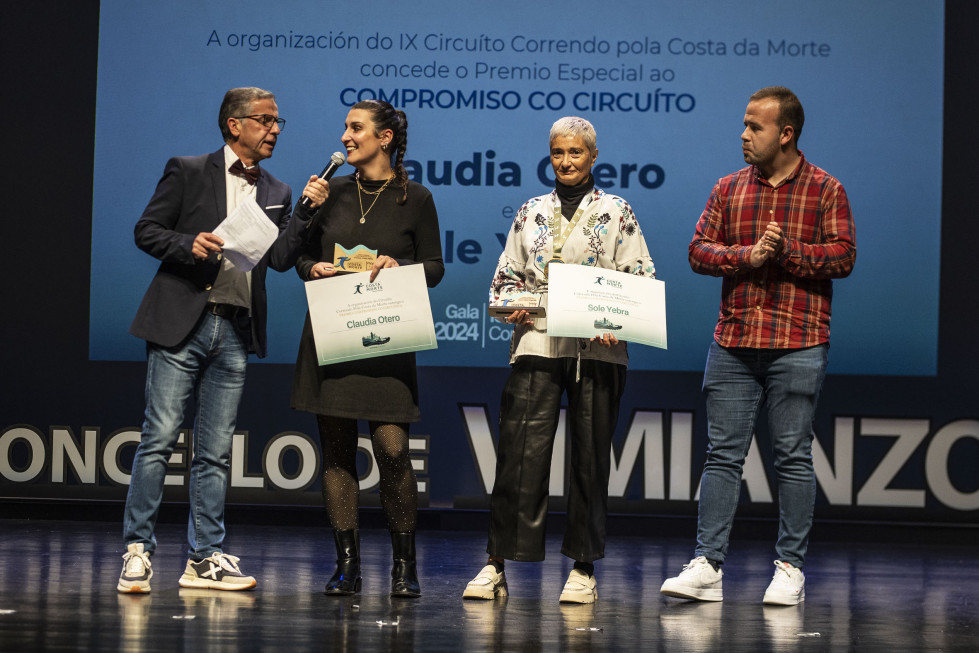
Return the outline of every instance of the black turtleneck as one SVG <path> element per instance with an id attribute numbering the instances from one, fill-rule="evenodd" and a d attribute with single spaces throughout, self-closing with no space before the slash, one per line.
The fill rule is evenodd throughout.
<path id="1" fill-rule="evenodd" d="M 559 181 L 555 182 L 557 195 L 560 201 L 562 213 L 563 217 L 567 220 L 571 220 L 583 197 L 594 188 L 594 181 L 593 177 L 590 173 L 588 178 L 580 184 L 573 186 L 568 186 L 563 184 Z"/>

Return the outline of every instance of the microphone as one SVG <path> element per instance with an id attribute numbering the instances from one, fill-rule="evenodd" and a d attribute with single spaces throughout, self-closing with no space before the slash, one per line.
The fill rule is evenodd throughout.
<path id="1" fill-rule="evenodd" d="M 345 158 L 344 154 L 338 151 L 333 153 L 329 162 L 318 177 L 325 180 L 328 180 L 334 175 L 338 168 L 345 163 Z M 309 208 L 312 202 L 310 198 L 304 195 L 300 201 L 300 206 L 304 208 Z"/>

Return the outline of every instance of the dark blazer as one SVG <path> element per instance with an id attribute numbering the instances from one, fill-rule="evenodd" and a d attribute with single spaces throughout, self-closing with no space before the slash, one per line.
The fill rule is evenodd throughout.
<path id="1" fill-rule="evenodd" d="M 227 215 L 224 153 L 223 148 L 211 154 L 170 158 L 154 194 L 135 227 L 135 242 L 139 248 L 160 260 L 161 264 L 144 297 L 130 328 L 132 335 L 165 347 L 177 346 L 190 334 L 203 312 L 213 283 L 220 269 L 220 261 L 215 254 L 204 260 L 194 259 L 191 249 L 194 240 L 199 232 L 212 232 Z M 264 358 L 266 351 L 266 326 L 267 304 L 265 281 L 267 267 L 283 272 L 295 264 L 308 222 L 308 212 L 299 210 L 296 219 L 291 219 L 291 188 L 262 168 L 256 187 L 256 201 L 278 228 L 280 235 L 258 265 L 251 272 L 251 340 L 248 351 Z"/>

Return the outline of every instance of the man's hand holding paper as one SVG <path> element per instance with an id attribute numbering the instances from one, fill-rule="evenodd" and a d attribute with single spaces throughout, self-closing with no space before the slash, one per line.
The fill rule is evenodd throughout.
<path id="1" fill-rule="evenodd" d="M 226 257 L 241 271 L 249 271 L 258 263 L 275 241 L 279 233 L 277 227 L 265 214 L 253 199 L 248 199 L 239 203 L 236 209 L 214 230 L 214 234 L 224 241 L 223 250 Z"/>

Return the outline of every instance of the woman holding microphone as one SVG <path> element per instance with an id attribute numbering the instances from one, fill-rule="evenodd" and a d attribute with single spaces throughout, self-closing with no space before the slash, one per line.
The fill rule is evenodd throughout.
<path id="1" fill-rule="evenodd" d="M 418 494 L 408 450 L 409 423 L 420 421 L 415 353 L 398 354 L 318 366 L 310 320 L 307 314 L 296 365 L 291 402 L 293 408 L 316 414 L 323 455 L 322 491 L 337 550 L 337 570 L 326 586 L 326 594 L 349 595 L 361 590 L 358 518 L 359 485 L 356 464 L 359 419 L 367 422 L 380 475 L 380 497 L 393 544 L 392 596 L 409 597 L 421 596 L 416 570 L 415 540 Z M 373 282 L 383 268 L 421 264 L 429 287 L 437 285 L 444 274 L 438 217 L 430 191 L 409 179 L 403 163 L 407 142 L 407 118 L 385 101 L 365 100 L 350 108 L 341 139 L 355 174 L 330 180 L 329 196 L 320 209 L 295 269 L 304 281 L 326 278 L 338 273 L 332 261 L 336 244 L 348 249 L 362 244 L 378 253 L 369 276 Z"/>

